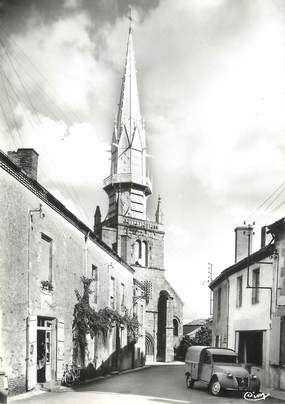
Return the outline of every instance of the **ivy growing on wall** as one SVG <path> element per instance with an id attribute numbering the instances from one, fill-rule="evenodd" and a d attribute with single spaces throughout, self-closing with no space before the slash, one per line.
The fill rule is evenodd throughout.
<path id="1" fill-rule="evenodd" d="M 89 297 L 92 292 L 90 288 L 93 278 L 88 278 L 82 275 L 81 279 L 83 286 L 83 291 L 82 295 L 76 288 L 75 292 L 77 300 L 74 308 L 73 319 L 73 338 L 75 351 L 81 355 L 83 359 L 86 346 L 87 346 L 86 337 L 89 334 L 93 338 L 101 333 L 105 340 L 109 331 L 114 327 L 119 327 L 122 329 L 127 328 L 128 343 L 134 343 L 138 341 L 140 323 L 139 323 L 136 315 L 130 315 L 126 309 L 124 315 L 122 315 L 116 310 L 106 307 L 97 311 L 92 307 L 90 305 Z"/>

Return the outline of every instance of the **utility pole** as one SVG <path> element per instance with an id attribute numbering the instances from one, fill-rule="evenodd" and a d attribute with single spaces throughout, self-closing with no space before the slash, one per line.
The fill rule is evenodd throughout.
<path id="1" fill-rule="evenodd" d="M 209 263 L 208 264 L 208 286 L 212 281 L 212 274 L 213 264 Z M 210 292 L 210 318 L 213 314 L 213 293 L 211 289 Z"/>

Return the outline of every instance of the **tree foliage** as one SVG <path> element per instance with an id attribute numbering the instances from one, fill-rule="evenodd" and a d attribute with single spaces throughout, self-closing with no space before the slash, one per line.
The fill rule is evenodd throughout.
<path id="1" fill-rule="evenodd" d="M 200 327 L 193 338 L 190 338 L 189 335 L 185 335 L 180 342 L 179 346 L 178 347 L 175 351 L 175 356 L 177 360 L 181 360 L 184 361 L 185 359 L 186 352 L 189 347 L 195 345 L 209 346 L 211 345 L 212 337 L 212 331 L 208 324 L 206 322 L 206 324 Z"/>
<path id="2" fill-rule="evenodd" d="M 212 331 L 208 324 L 206 324 L 202 326 L 201 327 L 196 333 L 194 338 L 192 339 L 191 340 L 191 344 L 194 345 L 198 345 L 209 346 L 211 345 L 212 337 Z"/>

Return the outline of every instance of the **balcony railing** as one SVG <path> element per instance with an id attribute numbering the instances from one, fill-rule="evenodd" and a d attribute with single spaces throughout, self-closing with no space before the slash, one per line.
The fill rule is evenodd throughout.
<path id="1" fill-rule="evenodd" d="M 104 180 L 103 185 L 104 183 L 104 187 L 106 187 L 111 184 L 122 183 L 127 183 L 129 182 L 145 186 L 149 189 L 151 193 L 152 189 L 152 185 L 151 182 L 149 178 L 144 176 L 140 176 L 132 173 L 121 173 L 119 174 L 115 174 L 111 175 L 105 179 Z"/>

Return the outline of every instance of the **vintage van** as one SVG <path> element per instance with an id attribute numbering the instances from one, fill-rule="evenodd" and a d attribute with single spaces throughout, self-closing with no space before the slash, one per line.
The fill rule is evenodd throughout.
<path id="1" fill-rule="evenodd" d="M 217 396 L 224 390 L 229 390 L 247 392 L 259 392 L 260 386 L 260 380 L 254 375 L 250 375 L 246 369 L 238 363 L 238 357 L 235 351 L 229 349 L 199 346 L 192 346 L 187 349 L 185 360 L 185 368 L 186 384 L 188 388 L 193 388 L 195 381 L 201 381 L 207 383 L 210 391 L 213 395 Z"/>

